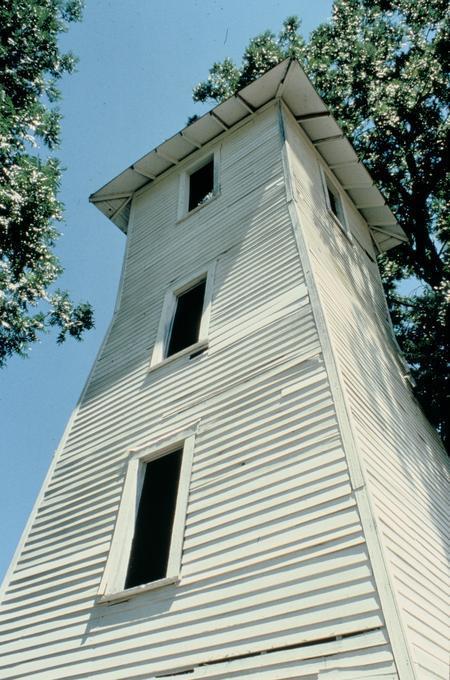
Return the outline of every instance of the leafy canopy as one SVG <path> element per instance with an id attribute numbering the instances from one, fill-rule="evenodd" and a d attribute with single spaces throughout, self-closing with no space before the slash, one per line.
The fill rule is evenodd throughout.
<path id="1" fill-rule="evenodd" d="M 67 29 L 68 24 L 81 18 L 82 0 L 4 0 L 0 5 L 0 367 L 14 354 L 26 355 L 29 345 L 51 325 L 59 329 L 58 342 L 62 342 L 68 334 L 80 340 L 83 330 L 93 327 L 93 314 L 89 304 L 84 303 L 74 306 L 67 292 L 57 290 L 50 295 L 49 289 L 61 273 L 62 268 L 53 249 L 59 234 L 54 225 L 62 218 L 62 205 L 57 199 L 61 170 L 58 161 L 50 155 L 45 158 L 39 143 L 51 153 L 59 143 L 60 115 L 54 103 L 60 98 L 57 82 L 63 74 L 73 71 L 75 63 L 74 55 L 61 53 L 58 46 L 58 35 Z"/>
<path id="2" fill-rule="evenodd" d="M 257 36 L 251 40 L 244 53 L 241 67 L 237 67 L 230 58 L 226 58 L 222 63 L 214 63 L 210 70 L 207 81 L 202 82 L 193 88 L 193 100 L 203 102 L 210 99 L 220 102 L 228 98 L 284 59 L 288 57 L 296 58 L 302 61 L 305 55 L 305 41 L 299 33 L 299 21 L 297 17 L 289 17 L 283 24 L 282 30 L 277 37 L 271 31 L 267 31 Z"/>
<path id="3" fill-rule="evenodd" d="M 278 37 L 268 31 L 251 40 L 244 53 L 241 66 L 237 66 L 229 59 L 213 64 L 207 79 L 193 89 L 194 101 L 222 101 L 286 57 L 297 57 L 389 201 L 410 241 L 379 258 L 396 335 L 417 384 L 416 391 L 429 418 L 437 426 L 448 446 L 450 434 L 448 394 L 449 374 L 449 355 L 448 332 L 450 313 L 449 257 L 448 252 L 449 227 L 446 200 L 448 193 L 446 162 L 448 143 L 448 86 L 449 16 L 445 0 L 335 0 L 330 21 L 319 26 L 305 43 L 300 34 L 300 23 L 297 17 L 288 17 Z M 414 287 L 413 293 L 404 293 Z"/>

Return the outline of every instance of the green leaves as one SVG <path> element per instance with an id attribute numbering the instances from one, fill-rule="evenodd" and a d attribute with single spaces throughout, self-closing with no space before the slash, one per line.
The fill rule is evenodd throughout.
<path id="1" fill-rule="evenodd" d="M 193 97 L 194 101 L 205 101 L 210 98 L 220 101 L 225 100 L 237 91 L 240 76 L 240 72 L 230 59 L 226 58 L 222 63 L 214 63 L 209 72 L 208 79 L 197 85 L 193 90 Z"/>
<path id="2" fill-rule="evenodd" d="M 267 31 L 251 40 L 244 53 L 241 66 L 236 66 L 232 60 L 227 58 L 222 62 L 214 63 L 209 72 L 208 79 L 195 86 L 193 90 L 193 101 L 206 101 L 210 99 L 220 102 L 228 98 L 288 56 L 303 59 L 305 51 L 305 42 L 299 33 L 300 23 L 298 17 L 289 17 L 283 24 L 282 30 L 277 37 L 271 31 Z"/>
<path id="3" fill-rule="evenodd" d="M 448 442 L 450 437 L 448 413 L 450 409 L 449 398 L 449 377 L 448 364 L 449 360 L 448 331 L 450 327 L 450 312 L 449 302 L 450 288 L 448 282 L 443 282 L 441 286 L 434 290 L 424 285 L 414 296 L 405 296 L 395 295 L 390 305 L 396 310 L 393 317 L 396 334 L 417 385 L 416 392 L 428 417 L 438 426 L 444 442 Z"/>
<path id="4" fill-rule="evenodd" d="M 76 308 L 70 300 L 67 292 L 58 290 L 51 299 L 53 310 L 50 316 L 49 323 L 52 326 L 56 326 L 60 329 L 57 340 L 58 344 L 64 342 L 67 334 L 76 339 L 80 340 L 84 330 L 92 328 L 94 325 L 93 315 L 91 307 L 85 303 L 79 304 Z"/>
<path id="5" fill-rule="evenodd" d="M 51 151 L 59 144 L 60 114 L 53 106 L 59 97 L 57 81 L 65 73 L 73 70 L 76 61 L 71 54 L 62 54 L 58 47 L 58 34 L 67 29 L 67 23 L 81 18 L 82 0 L 4 0 L 0 7 L 0 366 L 4 366 L 8 358 L 14 354 L 26 355 L 29 345 L 37 340 L 40 333 L 55 325 L 60 329 L 58 341 L 62 341 L 67 334 L 80 339 L 83 330 L 93 327 L 92 310 L 88 304 L 73 306 L 67 293 L 58 291 L 51 296 L 49 289 L 63 271 L 53 249 L 59 234 L 54 225 L 62 218 L 62 206 L 57 197 L 61 170 L 57 160 L 50 157 L 46 161 L 41 153 L 31 151 L 41 143 Z"/>
<path id="6" fill-rule="evenodd" d="M 313 32 L 308 47 L 306 67 L 316 86 L 351 139 L 360 157 L 364 160 L 397 216 L 409 239 L 408 245 L 394 249 L 383 262 L 385 287 L 397 337 L 417 382 L 417 393 L 430 419 L 437 426 L 448 446 L 450 432 L 448 403 L 449 349 L 446 329 L 449 319 L 448 283 L 449 279 L 448 232 L 444 198 L 449 193 L 445 170 L 448 141 L 448 16 L 444 2 L 398 0 L 394 2 L 374 2 L 366 0 L 336 0 L 332 21 Z M 416 294 L 406 297 L 398 293 L 398 282 L 413 276 L 417 283 Z"/>

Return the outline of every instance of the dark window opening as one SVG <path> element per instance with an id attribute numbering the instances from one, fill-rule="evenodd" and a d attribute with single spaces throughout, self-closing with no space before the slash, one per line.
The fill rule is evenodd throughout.
<path id="1" fill-rule="evenodd" d="M 206 284 L 206 279 L 204 279 L 178 296 L 177 297 L 176 307 L 173 319 L 170 337 L 167 348 L 166 356 L 168 357 L 197 342 L 199 337 L 205 292 Z"/>
<path id="2" fill-rule="evenodd" d="M 190 211 L 208 200 L 213 195 L 214 187 L 214 162 L 212 158 L 211 160 L 194 172 L 189 177 L 189 197 L 188 210 Z"/>
<path id="3" fill-rule="evenodd" d="M 181 465 L 182 453 L 181 449 L 145 464 L 145 474 L 138 509 L 127 574 L 125 584 L 125 589 L 151 582 L 166 577 L 167 570 Z"/>
<path id="4" fill-rule="evenodd" d="M 332 212 L 341 223 L 344 224 L 344 218 L 342 206 L 340 198 L 338 194 L 327 184 L 328 197 L 329 201 L 330 208 Z"/>
<path id="5" fill-rule="evenodd" d="M 330 205 L 332 211 L 335 215 L 337 218 L 338 214 L 337 203 L 336 198 L 332 191 L 328 188 L 328 194 Z"/>

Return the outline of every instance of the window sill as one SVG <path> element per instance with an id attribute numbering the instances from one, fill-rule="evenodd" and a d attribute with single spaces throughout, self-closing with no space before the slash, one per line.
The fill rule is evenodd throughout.
<path id="1" fill-rule="evenodd" d="M 142 593 L 161 588 L 168 585 L 177 584 L 180 580 L 178 574 L 177 576 L 165 577 L 152 582 L 117 592 L 105 594 L 97 598 L 97 604 L 105 604 L 122 601 L 125 601 Z"/>
<path id="2" fill-rule="evenodd" d="M 209 342 L 206 338 L 206 340 L 199 341 L 189 346 L 170 356 L 165 358 L 150 366 L 149 372 L 151 372 L 174 361 L 183 356 L 197 354 L 195 353 L 200 353 L 208 349 Z"/>
<path id="3" fill-rule="evenodd" d="M 176 224 L 179 224 L 183 222 L 206 206 L 209 205 L 217 199 L 220 195 L 220 191 L 213 194 L 213 196 L 203 203 L 200 204 L 191 210 L 184 213 L 177 219 Z"/>

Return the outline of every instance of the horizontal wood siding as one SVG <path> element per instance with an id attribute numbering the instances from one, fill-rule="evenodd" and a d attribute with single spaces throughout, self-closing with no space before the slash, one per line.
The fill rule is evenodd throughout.
<path id="1" fill-rule="evenodd" d="M 194 678 L 327 678 L 326 669 L 360 668 L 362 678 L 379 668 L 396 677 L 346 463 L 312 309 L 299 262 L 286 202 L 277 117 L 273 107 L 224 139 L 220 152 L 220 195 L 190 217 L 177 223 L 178 173 L 171 174 L 134 200 L 123 291 L 110 335 L 97 362 L 83 400 L 19 558 L 1 609 L 0 632 L 3 640 L 0 678 L 55 680 L 98 677 L 113 680 L 148 678 L 191 670 Z M 180 582 L 113 605 L 96 604 L 121 497 L 129 447 L 154 441 L 198 422 Z M 185 356 L 149 372 L 149 363 L 165 293 L 175 279 L 193 273 L 214 259 L 216 266 L 208 351 L 194 358 Z"/>
<path id="2" fill-rule="evenodd" d="M 353 238 L 352 244 L 327 212 L 315 153 L 293 125 L 290 130 L 296 196 L 301 214 L 316 279 L 353 420 L 358 449 L 364 463 L 367 482 L 396 597 L 419 679 L 448 678 L 449 583 L 448 578 L 448 529 L 450 525 L 448 510 L 448 460 L 439 439 L 420 409 L 404 376 L 406 371 L 391 331 L 382 287 L 372 247 L 362 238 L 363 228 L 368 233 L 360 215 L 348 200 L 343 199 Z"/>

